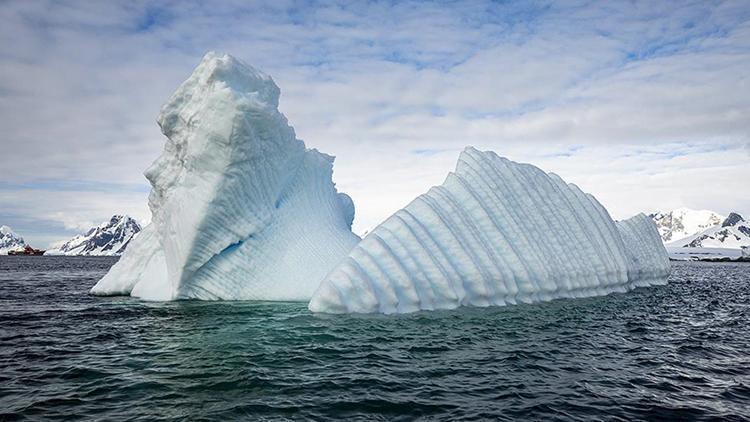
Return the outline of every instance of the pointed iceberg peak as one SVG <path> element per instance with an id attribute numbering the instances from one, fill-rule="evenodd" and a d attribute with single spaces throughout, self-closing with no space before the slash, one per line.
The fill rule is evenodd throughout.
<path id="1" fill-rule="evenodd" d="M 470 157 L 475 157 L 479 155 L 485 154 L 498 155 L 491 151 L 482 151 L 478 149 L 473 146 L 467 146 L 460 152 L 457 164 L 457 168 L 463 163 L 471 162 L 472 158 Z"/>
<path id="2" fill-rule="evenodd" d="M 170 139 L 179 153 L 185 149 L 181 146 L 190 141 L 189 135 L 202 135 L 194 137 L 195 149 L 202 149 L 208 141 L 217 141 L 232 142 L 227 139 L 238 119 L 248 113 L 258 113 L 263 117 L 269 118 L 269 123 L 274 122 L 267 130 L 276 130 L 289 131 L 286 119 L 277 111 L 280 91 L 271 77 L 231 56 L 208 52 L 189 77 L 163 106 L 157 119 L 163 134 Z M 221 112 L 227 117 L 222 118 Z"/>
<path id="3" fill-rule="evenodd" d="M 459 160 L 461 160 L 461 157 L 465 154 L 469 153 L 473 153 L 480 152 L 478 149 L 473 146 L 469 145 L 465 147 L 459 156 Z"/>
<path id="4" fill-rule="evenodd" d="M 485 157 L 492 157 L 493 159 L 509 161 L 505 158 L 499 156 L 492 151 L 482 151 L 472 146 L 466 146 L 459 155 L 455 169 L 455 174 L 461 175 L 467 172 L 471 172 L 478 160 L 482 160 Z M 451 172 L 447 177 L 453 177 Z"/>
<path id="5" fill-rule="evenodd" d="M 178 89 L 164 107 L 168 107 L 174 103 L 182 103 L 184 97 L 194 98 L 198 100 L 204 95 L 217 88 L 229 90 L 239 95 L 253 96 L 256 104 L 260 104 L 276 109 L 278 105 L 280 90 L 271 77 L 265 73 L 228 54 L 220 54 L 212 51 L 205 54 L 203 58 L 191 75 Z"/>

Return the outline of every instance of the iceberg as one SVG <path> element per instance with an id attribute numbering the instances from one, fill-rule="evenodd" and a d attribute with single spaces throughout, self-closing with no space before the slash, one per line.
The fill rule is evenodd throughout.
<path id="1" fill-rule="evenodd" d="M 462 306 L 482 307 L 546 301 L 558 298 L 577 298 L 627 291 L 639 286 L 665 284 L 670 268 L 668 257 L 654 222 L 643 214 L 616 223 L 595 198 L 557 176 L 528 164 L 522 164 L 468 147 L 460 155 L 455 171 L 449 174 L 443 184 L 432 188 L 392 215 L 363 238 L 322 282 L 309 303 L 310 311 L 326 313 L 406 313 L 421 310 L 453 309 Z"/>
<path id="2" fill-rule="evenodd" d="M 149 300 L 203 299 L 220 300 L 308 301 L 310 311 L 333 313 L 402 313 L 424 310 L 530 303 L 568 297 L 582 297 L 627 291 L 636 287 L 665 283 L 671 267 L 654 222 L 643 214 L 616 223 L 596 199 L 551 173 L 469 147 L 461 153 L 456 168 L 443 182 L 395 213 L 362 239 L 350 231 L 356 210 L 351 197 L 337 191 L 332 179 L 334 157 L 306 147 L 278 109 L 279 89 L 269 76 L 227 55 L 209 53 L 162 108 L 157 121 L 167 139 L 162 155 L 144 172 L 152 187 L 149 197 L 151 223 L 132 239 L 119 261 L 90 291 L 98 295 L 130 295 Z"/>
<path id="3" fill-rule="evenodd" d="M 152 187 L 149 199 L 152 221 L 130 243 L 119 261 L 90 291 L 98 295 L 130 295 L 150 300 L 198 299 L 277 300 L 309 300 L 322 279 L 361 240 L 351 230 L 355 207 L 350 197 L 337 191 L 332 180 L 333 157 L 305 147 L 278 109 L 280 90 L 269 76 L 227 55 L 208 53 L 194 71 L 162 108 L 157 121 L 167 139 L 163 154 L 144 172 Z"/>

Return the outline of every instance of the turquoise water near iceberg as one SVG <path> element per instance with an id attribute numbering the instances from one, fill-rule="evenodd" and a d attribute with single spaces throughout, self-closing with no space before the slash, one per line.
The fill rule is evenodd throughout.
<path id="1" fill-rule="evenodd" d="M 608 419 L 711 419 L 748 420 L 750 414 L 750 265 L 738 263 L 675 263 L 669 285 L 595 298 L 497 308 L 418 313 L 399 316 L 314 316 L 300 303 L 198 302 L 149 303 L 126 297 L 106 298 L 88 296 L 87 291 L 116 260 L 109 258 L 47 257 L 0 257 L 0 420 L 49 419 L 144 420 L 253 420 L 262 419 L 429 420 Z"/>

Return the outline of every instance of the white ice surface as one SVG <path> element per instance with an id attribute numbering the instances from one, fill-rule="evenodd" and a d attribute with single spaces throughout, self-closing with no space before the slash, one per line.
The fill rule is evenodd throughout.
<path id="1" fill-rule="evenodd" d="M 211 299 L 308 300 L 323 277 L 360 239 L 350 231 L 355 212 L 351 198 L 337 192 L 332 181 L 333 157 L 305 148 L 278 109 L 279 89 L 270 77 L 230 56 L 208 53 L 193 73 L 162 108 L 158 121 L 167 140 L 163 153 L 145 173 L 152 186 L 149 202 L 153 221 L 129 246 L 121 259 L 91 291 L 95 294 L 128 294 L 151 300 L 168 300 L 186 298 Z"/>
<path id="2" fill-rule="evenodd" d="M 468 148 L 460 156 L 455 172 L 448 175 L 443 185 L 434 187 L 391 216 L 367 235 L 325 279 L 310 301 L 309 308 L 315 312 L 340 313 L 402 313 L 424 310 L 539 302 L 557 298 L 594 296 L 627 291 L 635 287 L 665 283 L 670 270 L 669 261 L 654 222 L 642 214 L 616 224 L 604 208 L 591 196 L 553 174 L 547 174 L 532 165 L 515 163 L 491 153 Z"/>

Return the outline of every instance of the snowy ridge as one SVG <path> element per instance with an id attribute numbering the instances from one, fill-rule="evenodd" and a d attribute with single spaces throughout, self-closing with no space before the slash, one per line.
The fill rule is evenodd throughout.
<path id="1" fill-rule="evenodd" d="M 152 186 L 149 202 L 153 221 L 131 244 L 122 258 L 91 291 L 96 294 L 127 294 L 153 300 L 166 300 L 186 298 L 217 299 L 307 300 L 324 276 L 360 239 L 349 230 L 355 213 L 351 199 L 337 192 L 331 179 L 333 157 L 306 148 L 277 108 L 280 90 L 269 76 L 227 55 L 208 53 L 192 74 L 162 108 L 158 121 L 167 140 L 163 153 L 145 173 Z"/>
<path id="2" fill-rule="evenodd" d="M 10 227 L 4 225 L 0 227 L 0 255 L 6 255 L 10 251 L 19 250 L 24 249 L 27 245 L 23 238 L 16 234 Z"/>
<path id="3" fill-rule="evenodd" d="M 122 254 L 129 243 L 141 230 L 141 226 L 136 221 L 130 217 L 125 215 L 113 215 L 110 220 L 104 222 L 98 226 L 92 228 L 84 234 L 76 236 L 55 249 L 49 250 L 44 255 L 61 255 L 74 256 L 78 255 L 93 256 L 118 256 Z"/>
<path id="4" fill-rule="evenodd" d="M 738 249 L 744 246 L 750 246 L 750 223 L 737 213 L 732 212 L 720 225 L 713 226 L 694 235 L 672 242 L 667 243 L 667 247 L 706 248 L 715 248 Z"/>
<path id="5" fill-rule="evenodd" d="M 693 210 L 684 207 L 665 212 L 659 211 L 649 214 L 656 224 L 661 237 L 665 243 L 671 243 L 697 234 L 709 228 L 720 224 L 725 218 L 725 217 L 713 211 L 707 210 Z"/>
<path id="6" fill-rule="evenodd" d="M 462 306 L 486 306 L 536 302 L 566 297 L 584 297 L 626 291 L 638 286 L 665 283 L 670 268 L 667 255 L 653 222 L 643 214 L 616 224 L 604 208 L 591 196 L 553 174 L 547 174 L 532 165 L 515 163 L 492 153 L 468 148 L 461 153 L 455 172 L 448 175 L 443 185 L 434 187 L 391 216 L 367 235 L 323 281 L 308 305 L 313 312 L 344 313 L 403 313 L 426 309 L 450 309 Z"/>

